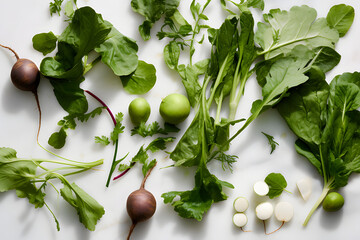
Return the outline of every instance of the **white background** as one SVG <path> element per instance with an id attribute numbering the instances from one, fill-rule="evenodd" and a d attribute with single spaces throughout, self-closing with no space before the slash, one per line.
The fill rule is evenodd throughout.
<path id="1" fill-rule="evenodd" d="M 221 171 L 221 166 L 215 163 L 209 165 L 209 170 L 223 180 L 231 182 L 235 186 L 235 190 L 225 190 L 230 199 L 214 205 L 201 222 L 181 218 L 175 213 L 170 205 L 163 204 L 161 194 L 173 190 L 192 190 L 194 179 L 194 169 L 171 168 L 160 169 L 173 163 L 164 153 L 156 154 L 159 164 L 148 180 L 146 187 L 153 193 L 157 200 L 157 211 L 151 220 L 137 225 L 131 239 L 170 239 L 174 240 L 203 239 L 213 240 L 222 239 L 324 239 L 333 240 L 341 238 L 348 240 L 357 239 L 359 235 L 357 227 L 360 219 L 360 176 L 352 176 L 347 186 L 341 190 L 346 202 L 342 210 L 336 213 L 326 213 L 321 209 L 317 210 L 306 228 L 302 227 L 303 220 L 321 192 L 322 182 L 320 177 L 312 166 L 303 158 L 296 153 L 293 146 L 295 138 L 286 125 L 275 110 L 269 110 L 263 114 L 244 131 L 232 144 L 231 153 L 239 156 L 239 161 L 235 164 L 233 173 Z M 94 232 L 88 231 L 79 221 L 75 210 L 59 196 L 51 187 L 47 187 L 47 202 L 54 211 L 60 222 L 61 232 L 57 231 L 52 217 L 46 208 L 36 209 L 25 199 L 18 199 L 14 191 L 0 193 L 0 227 L 2 240 L 38 239 L 36 240 L 61 239 L 73 240 L 125 239 L 131 224 L 125 208 L 127 196 L 139 187 L 143 176 L 138 165 L 122 179 L 111 183 L 110 188 L 105 188 L 105 182 L 112 158 L 113 146 L 103 147 L 94 143 L 94 136 L 108 134 L 112 128 L 112 122 L 106 113 L 84 124 L 80 124 L 75 131 L 69 130 L 67 143 L 63 149 L 56 151 L 47 145 L 47 138 L 58 129 L 57 122 L 66 114 L 57 103 L 49 83 L 46 79 L 42 79 L 38 91 L 43 114 L 40 142 L 49 149 L 65 157 L 80 161 L 92 161 L 104 158 L 104 164 L 96 171 L 90 171 L 68 179 L 74 181 L 104 206 L 106 213 L 98 223 Z M 0 146 L 17 149 L 18 157 L 54 158 L 39 147 L 36 143 L 38 116 L 35 100 L 31 93 L 23 92 L 17 89 L 12 85 L 9 74 L 16 58 L 7 50 L 0 48 Z M 185 93 L 178 75 L 167 68 L 163 61 L 162 50 L 167 40 L 158 41 L 155 34 L 162 24 L 155 24 L 150 41 L 144 42 L 140 37 L 137 29 L 144 19 L 130 9 L 130 1 L 120 0 L 78 0 L 78 6 L 90 5 L 122 33 L 136 40 L 139 46 L 139 58 L 155 65 L 157 70 L 157 82 L 154 88 L 144 96 L 151 103 L 152 111 L 149 122 L 156 121 L 163 123 L 158 114 L 158 108 L 162 98 L 173 92 Z M 0 12 L 0 43 L 14 48 L 20 57 L 32 59 L 39 66 L 43 56 L 32 48 L 32 37 L 38 33 L 52 31 L 56 34 L 60 34 L 65 26 L 63 17 L 55 16 L 51 17 L 49 13 L 49 1 L 41 0 L 22 0 L 2 1 Z M 295 215 L 292 221 L 288 223 L 278 232 L 269 236 L 264 235 L 262 223 L 255 218 L 254 211 L 256 204 L 268 198 L 256 198 L 252 192 L 252 186 L 255 181 L 263 179 L 271 172 L 281 172 L 288 181 L 288 188 L 293 194 L 283 193 L 281 197 L 272 201 L 274 203 L 281 200 L 291 201 L 295 208 Z M 264 13 L 273 8 L 288 9 L 292 6 L 306 4 L 317 9 L 319 17 L 325 17 L 331 6 L 340 3 L 344 3 L 354 6 L 356 13 L 354 25 L 345 37 L 339 40 L 336 49 L 342 56 L 341 63 L 326 76 L 329 81 L 338 74 L 360 70 L 360 48 L 358 44 L 360 33 L 360 19 L 357 15 L 360 8 L 360 2 L 356 0 L 341 1 L 335 0 L 291 0 L 267 0 Z M 109 105 L 113 112 L 127 112 L 128 103 L 135 97 L 124 92 L 120 81 L 104 64 L 100 63 L 88 73 L 82 87 L 95 93 Z M 246 234 L 234 227 L 231 220 L 234 213 L 232 206 L 233 200 L 239 196 L 246 196 L 250 202 L 250 207 L 247 211 L 249 221 L 245 229 L 253 231 Z M 126 114 L 125 120 L 126 132 L 120 136 L 118 158 L 129 152 L 132 157 L 142 144 L 150 141 L 136 136 L 130 137 L 131 122 Z M 252 101 L 260 97 L 261 90 L 254 79 L 250 79 L 238 111 L 238 117 L 248 117 Z M 219 2 L 214 0 L 206 12 L 210 19 L 206 24 L 218 28 L 226 15 L 220 6 Z M 313 193 L 308 201 L 304 202 L 297 191 L 295 182 L 304 177 L 311 177 L 313 181 Z M 270 147 L 262 131 L 274 136 L 279 145 L 274 153 L 270 155 Z M 189 0 L 182 0 L 180 10 L 190 21 Z M 266 224 L 270 232 L 281 224 L 272 217 Z M 198 46 L 197 51 L 199 59 L 207 56 L 206 47 Z M 192 117 L 179 126 L 184 132 Z M 89 97 L 90 109 L 99 105 Z M 255 11 L 254 15 L 257 21 L 261 20 L 261 12 Z M 169 146 L 170 151 L 174 144 Z"/>

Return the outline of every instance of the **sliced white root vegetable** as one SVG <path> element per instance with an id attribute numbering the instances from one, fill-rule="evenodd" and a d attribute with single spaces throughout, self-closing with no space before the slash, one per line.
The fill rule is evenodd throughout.
<path id="1" fill-rule="evenodd" d="M 261 220 L 265 220 L 269 219 L 272 215 L 274 210 L 272 204 L 268 202 L 263 202 L 258 205 L 255 210 L 257 218 L 259 218 Z"/>
<path id="2" fill-rule="evenodd" d="M 294 214 L 294 211 L 293 206 L 291 203 L 287 202 L 280 202 L 276 204 L 274 212 L 275 216 L 277 220 L 283 222 L 287 222 L 291 220 Z"/>
<path id="3" fill-rule="evenodd" d="M 249 204 L 248 200 L 244 197 L 239 197 L 235 199 L 233 204 L 235 211 L 240 212 L 244 212 L 248 209 L 249 205 Z"/>
<path id="4" fill-rule="evenodd" d="M 245 226 L 247 224 L 248 220 L 247 216 L 243 213 L 235 213 L 233 216 L 233 222 L 235 226 L 241 228 Z"/>
<path id="5" fill-rule="evenodd" d="M 308 177 L 298 180 L 296 184 L 299 191 L 303 199 L 306 201 L 308 200 L 312 192 L 312 180 L 309 178 Z"/>
<path id="6" fill-rule="evenodd" d="M 262 181 L 260 181 L 256 182 L 253 186 L 253 189 L 256 194 L 260 196 L 265 196 L 269 191 L 269 187 L 266 182 Z"/>

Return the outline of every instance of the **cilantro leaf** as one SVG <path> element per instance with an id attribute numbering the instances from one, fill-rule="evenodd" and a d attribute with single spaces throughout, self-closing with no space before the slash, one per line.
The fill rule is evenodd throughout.
<path id="1" fill-rule="evenodd" d="M 105 136 L 98 137 L 100 136 L 95 136 L 95 142 L 98 143 L 102 144 L 102 145 L 106 146 L 110 144 L 109 138 Z"/>
<path id="2" fill-rule="evenodd" d="M 263 136 L 264 134 L 268 140 L 269 143 L 271 147 L 271 151 L 270 154 L 272 154 L 274 150 L 275 150 L 277 145 L 279 145 L 274 139 L 274 137 L 270 135 L 263 132 L 262 131 Z"/>
<path id="3" fill-rule="evenodd" d="M 279 196 L 287 186 L 287 183 L 284 177 L 281 173 L 270 173 L 265 179 L 265 181 L 269 187 L 269 191 L 267 195 L 268 195 L 270 199 L 272 199 Z"/>
<path id="4" fill-rule="evenodd" d="M 54 2 L 50 2 L 49 6 L 51 17 L 52 15 L 53 14 L 59 13 L 58 14 L 60 15 L 61 10 L 61 6 L 64 0 L 54 0 Z"/>
<path id="5" fill-rule="evenodd" d="M 176 127 L 177 126 L 171 124 L 165 123 L 164 128 L 161 128 L 158 122 L 156 121 L 154 121 L 154 122 L 147 125 L 146 124 L 145 122 L 141 122 L 139 126 L 134 127 L 131 131 L 131 134 L 132 136 L 137 134 L 143 137 L 152 136 L 156 134 L 162 134 L 166 135 L 169 133 L 174 132 L 178 132 L 180 129 Z"/>

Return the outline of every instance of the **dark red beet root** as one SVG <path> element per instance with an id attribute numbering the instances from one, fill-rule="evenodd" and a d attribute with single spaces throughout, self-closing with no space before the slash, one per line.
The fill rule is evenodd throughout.
<path id="1" fill-rule="evenodd" d="M 140 189 L 135 191 L 130 194 L 127 200 L 127 211 L 129 215 L 133 222 L 134 223 L 136 223 L 144 221 L 152 217 L 154 214 L 156 210 L 156 201 L 152 193 L 144 189 Z"/>
<path id="2" fill-rule="evenodd" d="M 25 91 L 29 91 L 36 92 L 38 86 L 40 81 L 40 73 L 35 63 L 30 60 L 26 59 L 18 59 L 16 63 L 13 66 L 11 72 L 11 79 L 14 85 L 21 90 Z"/>
<path id="3" fill-rule="evenodd" d="M 156 210 L 156 200 L 152 193 L 151 193 L 145 189 L 145 183 L 148 177 L 156 164 L 147 172 L 147 173 L 143 180 L 139 189 L 133 192 L 128 196 L 127 203 L 127 211 L 132 221 L 132 224 L 128 233 L 127 240 L 129 240 L 132 233 L 137 223 L 147 220 L 153 216 Z"/>

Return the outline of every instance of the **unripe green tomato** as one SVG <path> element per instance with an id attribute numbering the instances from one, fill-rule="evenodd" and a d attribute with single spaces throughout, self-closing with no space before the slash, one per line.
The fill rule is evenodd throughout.
<path id="1" fill-rule="evenodd" d="M 178 124 L 184 121 L 188 116 L 190 112 L 190 104 L 188 100 L 184 95 L 176 93 L 174 93 L 165 97 L 162 101 L 159 108 L 160 114 L 164 120 L 166 122 L 172 124 Z"/>
<path id="2" fill-rule="evenodd" d="M 140 97 L 135 99 L 129 104 L 129 106 L 128 111 L 132 122 L 134 125 L 138 125 L 142 122 L 146 122 L 148 120 L 151 111 L 149 103 L 146 100 L 146 99 Z"/>
<path id="3" fill-rule="evenodd" d="M 337 210 L 341 209 L 344 204 L 344 199 L 342 195 L 336 192 L 330 192 L 325 198 L 322 205 L 324 210 L 330 212 L 339 211 Z"/>

